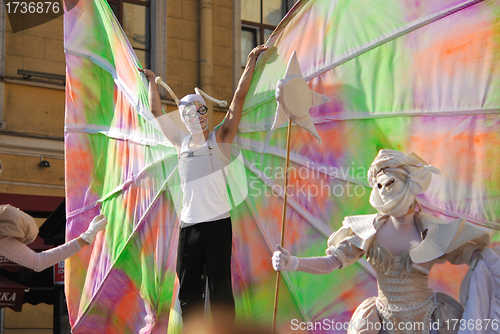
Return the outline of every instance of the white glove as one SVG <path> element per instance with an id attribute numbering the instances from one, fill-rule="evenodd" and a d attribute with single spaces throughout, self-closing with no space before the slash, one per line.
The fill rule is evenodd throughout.
<path id="1" fill-rule="evenodd" d="M 107 223 L 107 219 L 104 215 L 100 214 L 100 215 L 95 216 L 91 222 L 90 223 L 88 228 L 86 232 L 82 233 L 80 236 L 83 240 L 89 244 L 89 245 L 93 243 L 98 232 L 102 230 L 106 227 Z"/>
<path id="2" fill-rule="evenodd" d="M 285 249 L 278 245 L 277 246 L 278 250 L 273 253 L 272 261 L 273 267 L 275 271 L 295 271 L 299 265 L 299 261 L 297 257 L 291 256 L 289 252 Z"/>

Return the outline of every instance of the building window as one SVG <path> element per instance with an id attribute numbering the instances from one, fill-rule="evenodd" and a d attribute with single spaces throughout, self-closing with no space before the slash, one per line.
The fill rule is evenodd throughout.
<path id="1" fill-rule="evenodd" d="M 107 0 L 110 6 L 121 25 L 137 56 L 141 64 L 145 68 L 149 68 L 151 63 L 151 36 L 150 29 L 151 25 L 150 20 L 150 4 L 149 0 L 142 1 L 140 0 Z"/>
<path id="2" fill-rule="evenodd" d="M 292 0 L 241 0 L 241 20 L 242 24 L 241 39 L 241 66 L 244 67 L 246 63 L 247 56 L 252 49 L 257 45 L 265 43 L 278 24 L 287 12 L 293 5 L 294 1 Z"/>

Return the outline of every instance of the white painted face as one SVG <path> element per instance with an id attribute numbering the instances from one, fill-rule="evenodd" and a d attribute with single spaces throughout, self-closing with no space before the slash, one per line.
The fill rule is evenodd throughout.
<path id="1" fill-rule="evenodd" d="M 387 174 L 383 173 L 378 176 L 376 180 L 376 186 L 381 199 L 384 203 L 388 203 L 398 197 L 402 192 L 405 186 L 405 182 L 399 177 L 392 173 L 388 172 Z"/>
<path id="2" fill-rule="evenodd" d="M 197 101 L 189 103 L 183 107 L 181 115 L 184 123 L 188 129 L 189 132 L 193 134 L 202 132 L 208 129 L 208 111 L 205 105 Z"/>
<path id="3" fill-rule="evenodd" d="M 208 129 L 208 109 L 206 108 L 206 104 L 204 100 L 200 95 L 196 94 L 190 94 L 183 97 L 180 101 L 179 108 L 178 108 L 182 122 L 185 124 L 188 130 L 192 134 L 197 134 L 202 132 Z"/>

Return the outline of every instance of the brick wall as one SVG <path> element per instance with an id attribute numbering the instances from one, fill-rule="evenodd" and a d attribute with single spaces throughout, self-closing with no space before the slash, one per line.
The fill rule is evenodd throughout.
<path id="1" fill-rule="evenodd" d="M 6 24 L 5 48 L 5 60 L 6 76 L 17 76 L 17 69 L 22 69 L 49 73 L 63 75 L 65 74 L 65 61 L 63 41 L 63 16 L 36 27 L 16 33 L 13 33 L 9 23 Z"/>
<path id="2" fill-rule="evenodd" d="M 199 23 L 200 17 L 199 1 L 185 0 L 167 1 L 167 77 L 168 83 L 179 97 L 194 93 L 194 87 L 200 86 L 199 77 L 200 57 L 199 53 L 200 33 L 200 27 Z M 213 94 L 215 98 L 231 101 L 233 94 L 233 5 L 232 0 L 213 0 L 214 43 L 213 50 Z"/>

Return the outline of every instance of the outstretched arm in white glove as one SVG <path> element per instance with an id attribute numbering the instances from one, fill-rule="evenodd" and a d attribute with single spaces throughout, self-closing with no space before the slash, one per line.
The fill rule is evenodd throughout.
<path id="1" fill-rule="evenodd" d="M 92 244 L 95 239 L 98 232 L 105 229 L 105 228 L 107 224 L 107 219 L 104 215 L 100 214 L 93 218 L 86 232 L 82 233 L 78 239 L 82 239 L 85 244 Z M 82 248 L 82 245 L 79 240 L 79 244 Z"/>
<path id="2" fill-rule="evenodd" d="M 332 272 L 332 271 L 341 267 L 341 263 L 334 255 L 330 255 L 319 257 L 300 258 L 293 256 L 285 249 L 278 245 L 277 246 L 278 250 L 274 252 L 272 259 L 273 267 L 275 271 L 300 271 L 315 274 L 327 274 Z"/>
<path id="3" fill-rule="evenodd" d="M 298 264 L 298 258 L 290 255 L 290 253 L 279 245 L 276 246 L 278 250 L 274 252 L 272 259 L 273 267 L 275 271 L 293 271 L 297 270 Z"/>
<path id="4" fill-rule="evenodd" d="M 14 237 L 0 236 L 0 254 L 14 262 L 37 271 L 41 271 L 72 256 L 82 249 L 82 247 L 93 241 L 97 232 L 103 229 L 107 222 L 106 217 L 102 215 L 97 215 L 92 221 L 89 226 L 88 230 L 79 237 L 62 245 L 40 253 L 35 252 L 20 241 Z"/>

